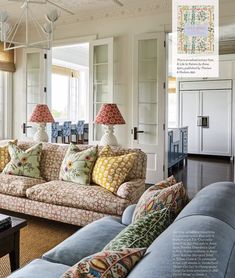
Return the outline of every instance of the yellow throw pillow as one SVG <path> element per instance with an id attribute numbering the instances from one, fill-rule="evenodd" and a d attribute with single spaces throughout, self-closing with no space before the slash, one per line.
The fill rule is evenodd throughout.
<path id="1" fill-rule="evenodd" d="M 99 157 L 109 157 L 118 156 L 118 155 L 114 153 L 109 145 L 107 145 L 103 147 L 99 154 Z"/>
<path id="2" fill-rule="evenodd" d="M 10 159 L 10 155 L 8 149 L 8 145 L 3 145 L 5 146 L 0 146 L 0 172 L 2 172 L 6 165 L 9 163 Z M 15 144 L 17 144 L 17 140 L 11 140 L 13 141 L 9 141 Z"/>
<path id="3" fill-rule="evenodd" d="M 124 182 L 129 172 L 132 168 L 134 164 L 137 154 L 133 153 L 128 154 L 119 156 L 115 156 L 115 154 L 111 155 L 112 150 L 109 146 L 105 146 L 99 155 L 93 170 L 92 178 L 94 183 L 101 186 L 114 193 L 116 193 L 121 184 Z"/>

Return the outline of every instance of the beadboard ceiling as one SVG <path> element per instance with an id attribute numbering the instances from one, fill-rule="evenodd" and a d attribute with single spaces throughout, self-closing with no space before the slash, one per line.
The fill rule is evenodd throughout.
<path id="1" fill-rule="evenodd" d="M 155 12 L 158 10 L 163 10 L 169 11 L 171 8 L 171 0 L 119 0 L 123 5 L 123 7 L 119 5 L 112 0 L 51 0 L 56 3 L 61 5 L 70 10 L 74 13 L 74 15 L 70 15 L 62 11 L 61 17 L 57 24 L 64 24 L 79 21 L 92 20 L 96 19 L 117 17 L 142 14 L 142 13 Z M 20 13 L 20 7 L 23 3 L 19 1 L 19 3 L 6 0 L 0 0 L 0 9 L 8 11 L 13 22 L 19 17 Z M 34 4 L 30 4 L 33 11 L 36 11 L 35 16 L 40 20 L 44 19 L 44 15 L 49 9 L 53 9 L 52 5 L 48 3 L 44 5 Z M 37 0 L 39 1 L 46 2 L 43 0 Z"/>
<path id="2" fill-rule="evenodd" d="M 120 6 L 112 0 L 51 0 L 73 11 L 74 15 L 71 15 L 62 11 L 61 16 L 56 25 L 63 25 L 78 22 L 96 20 L 96 19 L 129 17 L 130 16 L 147 15 L 161 13 L 165 12 L 170 13 L 172 8 L 172 0 L 118 0 L 123 3 L 123 7 Z M 10 16 L 10 23 L 13 24 L 19 18 L 21 10 L 20 8 L 21 4 L 20 0 L 19 3 L 6 0 L 0 0 L 0 10 L 6 10 Z M 31 4 L 31 6 L 35 16 L 41 22 L 45 21 L 44 14 L 54 7 L 50 4 L 43 5 Z M 220 31 L 220 37 L 223 39 L 235 37 L 235 19 L 234 22 L 222 27 Z M 220 9 L 223 9 L 223 14 L 227 11 L 231 13 L 231 10 L 235 10 L 230 6 L 234 4 L 234 0 L 220 0 Z M 43 2 L 46 0 L 37 0 Z"/>

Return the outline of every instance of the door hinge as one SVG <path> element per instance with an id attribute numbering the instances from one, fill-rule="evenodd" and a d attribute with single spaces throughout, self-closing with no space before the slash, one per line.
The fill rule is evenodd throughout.
<path id="1" fill-rule="evenodd" d="M 47 55 L 48 54 L 44 53 L 44 59 L 47 59 Z"/>
<path id="2" fill-rule="evenodd" d="M 165 127 L 166 127 L 164 123 L 163 125 L 163 129 L 165 132 Z"/>
<path id="3" fill-rule="evenodd" d="M 163 172 L 165 172 L 165 165 L 163 165 Z"/>
<path id="4" fill-rule="evenodd" d="M 163 83 L 163 88 L 166 89 L 166 82 Z"/>
<path id="5" fill-rule="evenodd" d="M 47 93 L 47 87 L 44 87 L 44 93 Z"/>
<path id="6" fill-rule="evenodd" d="M 166 41 L 164 41 L 164 47 L 166 47 Z"/>

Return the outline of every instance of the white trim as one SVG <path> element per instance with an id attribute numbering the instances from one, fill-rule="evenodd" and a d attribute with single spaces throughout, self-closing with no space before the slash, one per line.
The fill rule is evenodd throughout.
<path id="1" fill-rule="evenodd" d="M 91 36 L 76 37 L 69 38 L 65 39 L 59 39 L 53 40 L 52 44 L 52 48 L 56 47 L 60 47 L 69 46 L 75 45 L 83 43 L 88 43 L 97 39 L 97 35 L 89 35 Z"/>

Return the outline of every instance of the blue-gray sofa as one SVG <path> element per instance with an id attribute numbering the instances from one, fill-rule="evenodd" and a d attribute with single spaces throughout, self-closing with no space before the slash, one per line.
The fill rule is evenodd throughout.
<path id="1" fill-rule="evenodd" d="M 235 278 L 235 184 L 230 182 L 220 182 L 208 186 L 200 191 L 196 196 L 183 210 L 174 221 L 152 244 L 148 249 L 144 257 L 135 267 L 128 276 L 128 278 L 152 278 L 193 277 L 224 278 Z M 118 218 L 106 217 L 92 223 L 84 227 L 53 249 L 44 254 L 42 258 L 33 261 L 26 266 L 12 274 L 9 278 L 58 278 L 73 265 L 83 258 L 94 253 L 101 251 L 106 244 L 128 225 L 130 224 L 135 205 L 131 205 L 126 209 L 121 219 Z M 184 258 L 183 262 L 179 260 L 179 245 L 175 244 L 176 239 L 180 246 L 186 246 L 185 250 L 190 250 L 187 257 L 183 252 Z M 203 252 L 196 249 L 199 243 Z M 178 235 L 183 236 L 180 243 Z M 195 234 L 197 239 L 195 244 Z"/>

